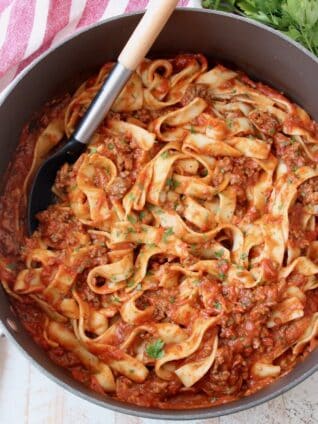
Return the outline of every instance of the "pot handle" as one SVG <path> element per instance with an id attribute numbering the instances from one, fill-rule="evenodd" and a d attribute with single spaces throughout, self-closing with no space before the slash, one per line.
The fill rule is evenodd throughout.
<path id="1" fill-rule="evenodd" d="M 121 64 L 127 69 L 134 71 L 145 57 L 151 47 L 173 12 L 177 6 L 178 0 L 152 0 L 145 13 L 119 56 L 118 61 Z"/>

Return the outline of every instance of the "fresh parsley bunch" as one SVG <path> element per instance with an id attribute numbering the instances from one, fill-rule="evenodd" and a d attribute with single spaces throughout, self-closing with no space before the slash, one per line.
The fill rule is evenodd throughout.
<path id="1" fill-rule="evenodd" d="M 309 50 L 313 53 L 318 56 L 318 0 L 228 0 L 224 1 L 218 0 L 202 0 L 203 7 L 208 8 L 243 14 L 248 17 L 268 25 L 276 29 L 281 31 L 295 40 L 301 43 Z"/>

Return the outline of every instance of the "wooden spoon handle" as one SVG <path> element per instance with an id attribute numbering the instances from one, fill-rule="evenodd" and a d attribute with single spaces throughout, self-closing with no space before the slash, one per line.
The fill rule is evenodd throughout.
<path id="1" fill-rule="evenodd" d="M 120 63 L 126 68 L 132 71 L 134 71 L 144 58 L 146 55 L 177 5 L 178 0 L 152 0 L 147 10 L 119 56 L 118 61 Z"/>

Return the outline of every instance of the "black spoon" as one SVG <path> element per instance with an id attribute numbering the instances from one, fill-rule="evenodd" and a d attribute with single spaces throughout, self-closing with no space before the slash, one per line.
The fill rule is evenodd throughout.
<path id="1" fill-rule="evenodd" d="M 54 154 L 42 163 L 33 180 L 29 196 L 27 216 L 28 220 L 28 231 L 30 235 L 34 232 L 38 224 L 36 214 L 41 211 L 46 209 L 54 200 L 54 196 L 51 190 L 55 180 L 57 172 L 64 163 L 74 163 L 85 149 L 95 131 L 98 127 L 136 68 L 142 61 L 169 18 L 178 3 L 178 0 L 152 0 L 146 12 L 128 41 L 121 53 L 116 64 L 89 107 L 77 128 L 70 139 L 65 142 Z"/>

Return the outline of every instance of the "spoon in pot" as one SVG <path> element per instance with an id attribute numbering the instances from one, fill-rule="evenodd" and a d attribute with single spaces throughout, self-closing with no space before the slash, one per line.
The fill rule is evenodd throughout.
<path id="1" fill-rule="evenodd" d="M 54 196 L 51 190 L 55 180 L 57 172 L 64 163 L 74 163 L 80 155 L 84 152 L 92 137 L 92 136 L 131 76 L 146 55 L 177 5 L 178 0 L 152 0 L 147 10 L 119 56 L 117 61 L 108 77 L 105 81 L 81 120 L 77 128 L 69 139 L 51 156 L 42 163 L 33 180 L 29 196 L 27 216 L 28 220 L 28 231 L 30 235 L 34 232 L 38 224 L 36 217 L 37 213 L 47 208 L 54 200 Z"/>

